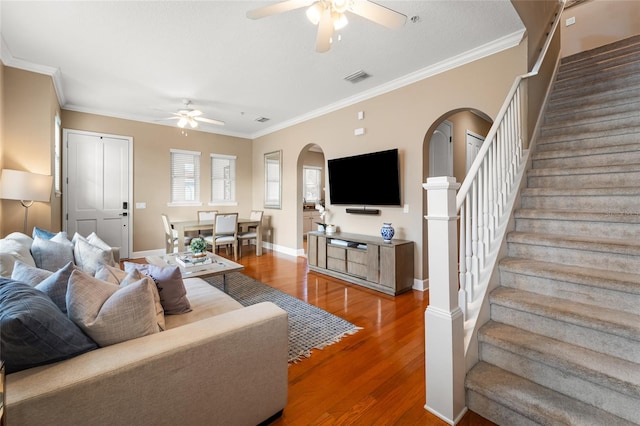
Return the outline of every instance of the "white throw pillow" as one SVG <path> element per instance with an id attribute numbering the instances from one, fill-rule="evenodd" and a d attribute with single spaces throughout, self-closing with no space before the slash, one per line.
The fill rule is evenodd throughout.
<path id="1" fill-rule="evenodd" d="M 0 239 L 0 277 L 9 277 L 11 276 L 15 261 L 18 260 L 32 266 L 36 265 L 30 252 L 30 248 L 33 242 L 32 238 L 24 234 L 18 232 L 14 232 L 6 236 L 4 239 Z"/>
<path id="2" fill-rule="evenodd" d="M 69 318 L 76 324 L 101 347 L 160 332 L 156 319 L 156 312 L 152 287 L 154 283 L 150 280 L 142 279 L 125 287 L 120 286 L 100 280 L 76 269 L 69 278 L 66 302 Z"/>
<path id="3" fill-rule="evenodd" d="M 73 253 L 76 265 L 84 271 L 91 275 L 95 274 L 101 265 L 106 265 L 115 266 L 112 252 L 110 247 L 100 239 L 93 233 L 90 235 L 91 241 L 77 233 L 73 236 Z"/>
<path id="4" fill-rule="evenodd" d="M 95 278 L 124 287 L 140 280 L 141 279 L 150 279 L 153 283 L 154 301 L 156 309 L 156 317 L 160 330 L 163 331 L 166 329 L 164 311 L 155 282 L 149 277 L 136 270 L 130 272 L 126 272 L 113 266 L 106 265 L 102 265 L 95 274 Z"/>

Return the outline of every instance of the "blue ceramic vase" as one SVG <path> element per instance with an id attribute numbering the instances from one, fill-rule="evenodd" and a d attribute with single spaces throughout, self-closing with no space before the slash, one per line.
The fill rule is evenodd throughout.
<path id="1" fill-rule="evenodd" d="M 382 237 L 385 243 L 390 243 L 395 233 L 394 229 L 391 225 L 391 223 L 384 223 L 380 231 Z"/>

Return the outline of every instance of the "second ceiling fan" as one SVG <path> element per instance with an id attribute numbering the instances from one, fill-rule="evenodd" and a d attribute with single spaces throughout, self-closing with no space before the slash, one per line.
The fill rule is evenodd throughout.
<path id="1" fill-rule="evenodd" d="M 330 49 L 333 32 L 345 27 L 348 22 L 346 12 L 353 13 L 371 21 L 391 29 L 402 27 L 406 21 L 406 16 L 398 12 L 367 0 L 288 0 L 249 11 L 246 16 L 251 19 L 257 19 L 301 8 L 308 7 L 306 12 L 307 18 L 315 25 L 319 25 L 316 40 L 316 51 L 322 53 Z"/>

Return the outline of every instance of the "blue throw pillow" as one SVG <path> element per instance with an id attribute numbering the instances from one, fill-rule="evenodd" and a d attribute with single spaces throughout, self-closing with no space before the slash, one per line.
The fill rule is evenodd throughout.
<path id="1" fill-rule="evenodd" d="M 47 295 L 27 284 L 0 277 L 0 346 L 7 374 L 33 367 L 47 364 L 73 357 L 97 348 L 96 344 L 87 336 L 69 319 L 60 310 Z"/>
<path id="2" fill-rule="evenodd" d="M 36 237 L 47 240 L 49 240 L 57 234 L 57 233 L 46 230 L 36 227 L 33 228 L 32 237 L 34 239 L 36 239 Z"/>

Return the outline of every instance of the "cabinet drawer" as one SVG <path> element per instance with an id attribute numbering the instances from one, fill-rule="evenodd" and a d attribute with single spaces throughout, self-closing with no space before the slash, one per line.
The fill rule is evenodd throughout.
<path id="1" fill-rule="evenodd" d="M 367 278 L 367 266 L 364 264 L 351 262 L 347 262 L 347 271 L 349 274 L 363 278 Z"/>
<path id="2" fill-rule="evenodd" d="M 330 257 L 338 259 L 346 260 L 346 249 L 344 248 L 328 245 L 327 248 L 327 256 Z"/>
<path id="3" fill-rule="evenodd" d="M 346 272 L 346 263 L 344 259 L 339 259 L 331 257 L 327 257 L 327 269 L 336 270 L 334 271 L 342 272 Z"/>
<path id="4" fill-rule="evenodd" d="M 347 253 L 347 261 L 362 264 L 366 264 L 367 262 L 367 252 L 364 250 L 358 250 L 352 249 L 354 250 L 348 250 Z"/>

